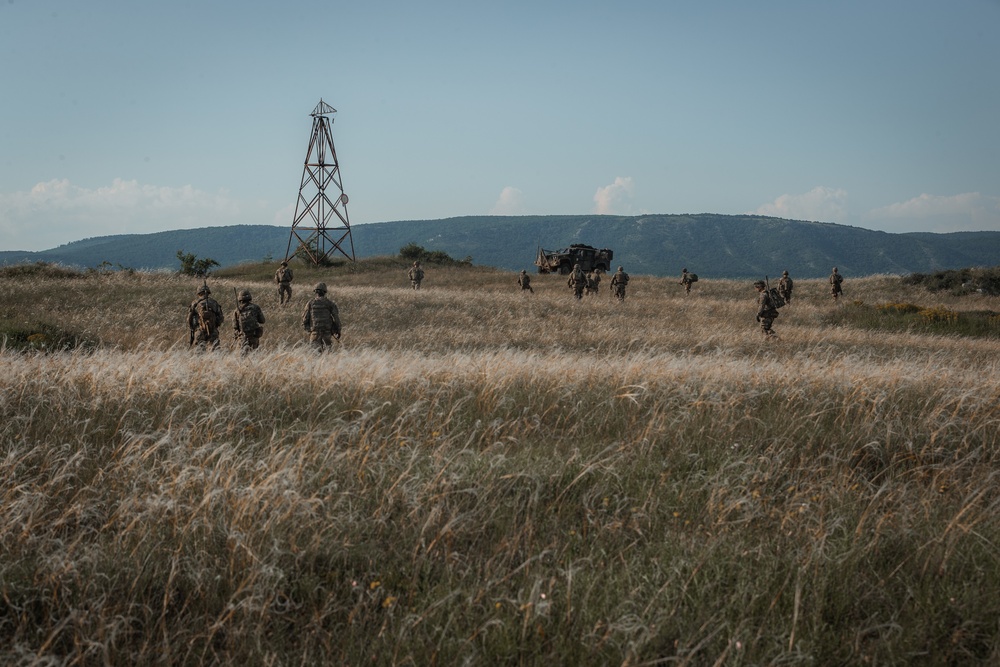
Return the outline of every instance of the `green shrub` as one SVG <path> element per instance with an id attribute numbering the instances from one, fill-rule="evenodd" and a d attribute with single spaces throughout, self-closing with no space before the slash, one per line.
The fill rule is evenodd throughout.
<path id="1" fill-rule="evenodd" d="M 988 268 L 967 268 L 955 270 L 943 270 L 931 274 L 915 273 L 902 277 L 901 282 L 905 285 L 923 286 L 929 291 L 947 291 L 952 294 L 958 296 L 976 293 L 991 295 L 1000 295 L 1000 266 Z"/>
<path id="2" fill-rule="evenodd" d="M 828 316 L 832 324 L 852 326 L 865 329 L 892 331 L 914 331 L 926 333 L 980 337 L 1000 337 L 1000 314 L 990 311 L 956 311 L 942 306 L 924 307 L 908 303 L 886 303 L 872 306 L 856 300 Z"/>
<path id="3" fill-rule="evenodd" d="M 412 242 L 400 248 L 399 256 L 408 262 L 417 261 L 445 266 L 464 265 L 472 265 L 472 259 L 470 255 L 462 260 L 456 260 L 446 253 L 438 250 L 434 251 L 430 251 Z"/>
<path id="4" fill-rule="evenodd" d="M 45 352 L 64 351 L 76 349 L 90 350 L 97 347 L 98 343 L 86 336 L 74 332 L 63 330 L 56 326 L 44 323 L 17 324 L 11 321 L 0 320 L 0 346 L 8 350 Z"/>
<path id="5" fill-rule="evenodd" d="M 45 261 L 39 261 L 32 264 L 19 264 L 0 268 L 0 277 L 17 279 L 24 278 L 52 278 L 56 279 L 71 278 L 81 278 L 84 274 L 76 269 Z"/>
<path id="6" fill-rule="evenodd" d="M 179 249 L 176 256 L 181 263 L 180 273 L 198 277 L 207 277 L 212 268 L 219 266 L 219 262 L 210 258 L 203 258 L 199 259 L 194 253 L 185 253 Z"/>

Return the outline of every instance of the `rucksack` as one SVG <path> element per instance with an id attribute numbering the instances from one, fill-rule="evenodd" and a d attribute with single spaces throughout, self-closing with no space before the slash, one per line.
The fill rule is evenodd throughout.
<path id="1" fill-rule="evenodd" d="M 785 300 L 780 294 L 776 287 L 771 287 L 768 291 L 769 296 L 773 307 L 777 309 L 782 308 L 785 304 Z"/>
<path id="2" fill-rule="evenodd" d="M 692 273 L 688 273 L 688 278 L 689 282 L 693 283 L 698 281 L 698 277 L 697 274 Z"/>
<path id="3" fill-rule="evenodd" d="M 252 337 L 257 335 L 261 328 L 257 318 L 256 309 L 251 306 L 247 306 L 239 309 L 239 320 L 240 330 L 244 335 Z"/>
<path id="4" fill-rule="evenodd" d="M 195 310 L 199 321 L 200 328 L 208 334 L 213 336 L 217 331 L 217 327 L 216 314 L 210 306 L 207 298 L 202 298 L 196 304 Z"/>

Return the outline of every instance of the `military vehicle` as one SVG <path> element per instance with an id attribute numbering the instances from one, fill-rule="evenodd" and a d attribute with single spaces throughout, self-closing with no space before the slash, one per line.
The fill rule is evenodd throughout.
<path id="1" fill-rule="evenodd" d="M 572 244 L 568 248 L 552 251 L 539 248 L 535 263 L 538 268 L 538 273 L 558 273 L 564 275 L 570 274 L 575 263 L 579 262 L 582 270 L 586 272 L 596 269 L 606 272 L 610 272 L 613 255 L 613 250 L 606 248 L 598 249 L 592 246 L 584 244 Z"/>

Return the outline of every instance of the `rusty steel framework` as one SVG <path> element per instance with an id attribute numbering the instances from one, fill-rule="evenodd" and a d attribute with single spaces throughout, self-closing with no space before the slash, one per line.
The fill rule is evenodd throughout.
<path id="1" fill-rule="evenodd" d="M 335 109 L 321 99 L 310 115 L 313 119 L 312 131 L 307 152 L 291 231 L 285 257 L 286 262 L 295 255 L 315 265 L 327 264 L 334 253 L 338 252 L 353 262 L 355 258 L 347 209 L 348 197 L 343 190 L 340 171 L 331 131 Z"/>

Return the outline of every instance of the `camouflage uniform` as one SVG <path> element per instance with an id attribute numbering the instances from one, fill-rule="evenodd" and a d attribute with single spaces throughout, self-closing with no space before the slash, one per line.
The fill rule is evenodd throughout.
<path id="1" fill-rule="evenodd" d="M 326 297 L 327 289 L 325 283 L 318 283 L 314 288 L 315 296 L 306 305 L 302 318 L 303 328 L 310 333 L 310 342 L 319 353 L 332 346 L 332 338 L 340 339 L 341 333 L 341 322 L 339 316 L 339 310 L 336 304 Z"/>
<path id="2" fill-rule="evenodd" d="M 831 295 L 835 301 L 843 294 L 841 284 L 843 280 L 842 276 L 838 273 L 837 267 L 833 267 L 832 272 L 829 278 L 829 282 L 831 286 Z"/>
<path id="3" fill-rule="evenodd" d="M 619 302 L 624 302 L 626 293 L 626 287 L 629 281 L 629 275 L 623 271 L 623 267 L 619 266 L 616 272 L 612 277 L 610 282 L 614 296 L 616 297 Z"/>
<path id="4" fill-rule="evenodd" d="M 424 272 L 420 266 L 419 260 L 414 262 L 408 273 L 408 277 L 414 290 L 419 290 L 421 282 L 424 276 Z"/>
<path id="5" fill-rule="evenodd" d="M 587 285 L 587 278 L 580 266 L 579 263 L 575 264 L 568 280 L 568 286 L 574 290 L 574 298 L 578 300 L 582 299 L 583 293 Z"/>
<path id="6" fill-rule="evenodd" d="M 278 291 L 279 305 L 283 305 L 291 300 L 292 293 L 290 285 L 293 279 L 293 272 L 288 266 L 287 261 L 283 261 L 275 274 L 275 281 L 278 286 Z"/>
<path id="7" fill-rule="evenodd" d="M 782 272 L 783 273 L 778 285 L 778 292 L 784 300 L 787 305 L 791 302 L 793 287 L 793 282 L 789 275 L 787 270 Z"/>
<path id="8" fill-rule="evenodd" d="M 189 345 L 194 346 L 199 350 L 203 350 L 210 346 L 213 350 L 220 346 L 219 335 L 219 328 L 224 321 L 224 315 L 220 304 L 210 296 L 211 292 L 206 283 L 197 290 L 198 298 L 190 304 L 187 319 L 190 333 Z"/>
<path id="9" fill-rule="evenodd" d="M 518 279 L 518 283 L 522 291 L 527 290 L 533 293 L 533 289 L 530 284 L 530 277 L 525 270 L 522 269 L 519 275 Z"/>
<path id="10" fill-rule="evenodd" d="M 691 291 L 691 287 L 693 282 L 691 275 L 686 268 L 683 267 L 681 277 L 679 283 L 685 287 L 685 292 L 688 293 Z"/>
<path id="11" fill-rule="evenodd" d="M 599 292 L 599 285 L 601 281 L 601 273 L 600 269 L 595 269 L 587 275 L 587 280 L 586 293 L 597 295 Z"/>
<path id="12" fill-rule="evenodd" d="M 261 309 L 258 305 L 252 302 L 252 297 L 249 291 L 244 290 L 239 293 L 238 306 L 233 313 L 233 320 L 234 334 L 241 347 L 241 354 L 245 356 L 252 350 L 258 350 L 260 339 L 264 331 L 262 326 L 265 322 L 265 318 Z"/>
<path id="13" fill-rule="evenodd" d="M 779 314 L 766 288 L 766 283 L 763 281 L 755 281 L 754 286 L 758 292 L 757 303 L 758 307 L 756 319 L 760 323 L 762 332 L 766 336 L 770 337 L 778 335 L 771 328 L 774 320 Z"/>

